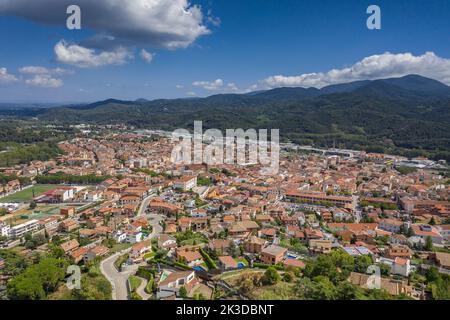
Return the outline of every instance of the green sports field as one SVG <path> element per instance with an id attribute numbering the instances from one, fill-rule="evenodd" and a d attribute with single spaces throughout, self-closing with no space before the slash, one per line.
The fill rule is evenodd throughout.
<path id="1" fill-rule="evenodd" d="M 0 202 L 2 203 L 23 202 L 28 202 L 32 200 L 33 198 L 33 188 L 34 190 L 34 195 L 35 197 L 44 193 L 45 192 L 58 187 L 58 185 L 36 185 L 34 186 L 7 196 L 2 198 L 0 198 Z"/>

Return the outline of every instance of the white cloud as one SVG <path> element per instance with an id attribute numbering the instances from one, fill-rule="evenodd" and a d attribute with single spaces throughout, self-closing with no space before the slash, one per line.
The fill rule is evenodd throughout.
<path id="1" fill-rule="evenodd" d="M 185 87 L 184 86 L 179 84 L 177 84 L 176 87 L 177 89 L 181 89 Z"/>
<path id="2" fill-rule="evenodd" d="M 211 91 L 217 91 L 222 89 L 224 83 L 222 79 L 217 79 L 213 81 L 196 81 L 192 83 L 193 86 L 200 87 L 206 90 Z"/>
<path id="3" fill-rule="evenodd" d="M 158 47 L 171 49 L 184 48 L 191 44 L 199 37 L 211 33 L 204 23 L 203 14 L 200 5 L 191 5 L 188 0 L 94 0 L 77 0 L 76 4 L 81 7 L 82 21 L 82 28 L 92 30 L 97 34 L 92 40 L 92 45 L 87 47 L 98 48 L 112 43 L 115 48 L 119 45 L 124 46 Z M 61 26 L 65 21 L 65 13 L 68 6 L 73 4 L 74 0 L 41 0 L 37 1 L 21 0 L 0 0 L 0 14 L 12 15 L 17 16 L 40 23 Z M 95 41 L 98 46 L 94 46 Z"/>
<path id="4" fill-rule="evenodd" d="M 146 62 L 148 63 L 152 62 L 153 58 L 154 58 L 154 54 L 153 54 L 149 52 L 144 49 L 142 49 L 140 53 L 141 58 Z"/>
<path id="5" fill-rule="evenodd" d="M 102 51 L 97 53 L 95 50 L 83 47 L 76 44 L 68 44 L 64 41 L 61 41 L 55 45 L 54 50 L 58 61 L 67 64 L 76 66 L 82 68 L 88 68 L 99 67 L 109 65 L 121 65 L 126 63 L 129 58 L 130 60 L 133 56 L 126 48 L 120 47 L 112 51 Z"/>
<path id="6" fill-rule="evenodd" d="M 65 69 L 59 68 L 50 69 L 40 66 L 26 66 L 19 69 L 19 72 L 23 74 L 33 75 L 40 74 L 51 74 L 58 75 L 71 74 L 74 72 L 73 71 Z"/>
<path id="7" fill-rule="evenodd" d="M 221 22 L 221 20 L 220 18 L 213 15 L 211 9 L 209 9 L 207 13 L 207 21 L 212 24 L 212 25 L 216 27 L 220 26 Z"/>
<path id="8" fill-rule="evenodd" d="M 279 75 L 269 77 L 260 81 L 261 85 L 266 88 L 285 87 L 323 87 L 329 85 L 361 80 L 370 80 L 394 77 L 399 77 L 411 74 L 416 74 L 442 81 L 447 84 L 450 84 L 450 59 L 441 58 L 432 52 L 428 52 L 422 55 L 416 56 L 410 53 L 394 54 L 387 52 L 380 55 L 375 55 L 369 56 L 349 67 L 331 70 L 325 73 L 313 73 L 290 76 Z"/>
<path id="9" fill-rule="evenodd" d="M 5 68 L 0 68 L 0 85 L 3 84 L 7 84 L 15 82 L 18 80 L 14 75 L 8 73 L 8 70 Z"/>
<path id="10" fill-rule="evenodd" d="M 48 74 L 38 74 L 36 75 L 30 79 L 25 80 L 25 83 L 32 86 L 47 88 L 57 88 L 62 86 L 64 82 L 60 79 L 55 78 Z"/>
<path id="11" fill-rule="evenodd" d="M 190 91 L 185 93 L 189 96 L 196 96 L 197 95 L 196 92 L 192 91 Z"/>

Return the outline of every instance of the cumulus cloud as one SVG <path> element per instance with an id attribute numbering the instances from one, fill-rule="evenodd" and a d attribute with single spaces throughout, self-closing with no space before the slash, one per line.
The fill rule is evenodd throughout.
<path id="1" fill-rule="evenodd" d="M 73 71 L 61 68 L 56 68 L 50 69 L 45 67 L 39 66 L 26 66 L 19 69 L 19 72 L 23 74 L 33 75 L 40 74 L 47 74 L 52 75 L 50 74 L 57 75 L 71 74 L 74 72 Z"/>
<path id="2" fill-rule="evenodd" d="M 432 52 L 427 52 L 423 55 L 415 56 L 411 53 L 394 54 L 387 52 L 380 55 L 375 55 L 369 56 L 349 67 L 338 69 L 334 69 L 324 73 L 311 73 L 292 76 L 277 75 L 269 77 L 260 81 L 261 85 L 266 88 L 285 87 L 323 87 L 329 85 L 361 80 L 372 80 L 393 77 L 399 77 L 411 74 L 416 74 L 442 81 L 447 84 L 450 84 L 450 59 L 441 58 Z"/>
<path id="3" fill-rule="evenodd" d="M 226 83 L 221 79 L 220 78 L 212 81 L 196 81 L 192 83 L 193 86 L 201 88 L 208 91 L 213 91 L 223 93 L 246 93 L 250 91 L 253 86 L 249 88 L 244 90 L 239 88 L 234 82 Z"/>
<path id="4" fill-rule="evenodd" d="M 121 65 L 126 63 L 130 59 L 134 57 L 126 48 L 120 47 L 112 51 L 104 51 L 98 52 L 93 49 L 86 48 L 76 44 L 69 44 L 64 41 L 60 41 L 55 47 L 54 50 L 58 61 L 63 63 L 68 64 L 82 68 L 86 68 L 99 67 L 109 65 Z"/>
<path id="5" fill-rule="evenodd" d="M 199 87 L 209 91 L 217 91 L 222 89 L 224 84 L 223 80 L 221 79 L 217 79 L 213 81 L 196 81 L 191 84 L 194 86 Z"/>
<path id="6" fill-rule="evenodd" d="M 187 47 L 200 37 L 211 32 L 204 24 L 204 17 L 200 6 L 191 4 L 186 0 L 94 0 L 77 0 L 76 4 L 81 8 L 82 21 L 81 19 L 82 28 L 93 30 L 98 36 L 93 38 L 93 42 L 98 42 L 96 49 L 113 39 L 113 46 L 136 46 L 174 49 Z M 66 10 L 68 6 L 73 4 L 73 0 L 41 0 L 37 1 L 21 0 L 0 0 L 0 14 L 12 15 L 17 16 L 40 23 L 62 26 L 66 24 Z"/>
<path id="7" fill-rule="evenodd" d="M 63 84 L 63 80 L 52 77 L 50 74 L 38 74 L 29 79 L 25 80 L 25 83 L 32 86 L 47 88 L 57 88 L 62 86 Z"/>
<path id="8" fill-rule="evenodd" d="M 18 81 L 18 80 L 15 75 L 10 74 L 6 68 L 0 68 L 0 85 L 3 84 L 7 84 L 12 83 Z"/>
<path id="9" fill-rule="evenodd" d="M 146 62 L 148 63 L 152 62 L 154 56 L 155 55 L 149 52 L 144 49 L 142 49 L 140 53 L 141 58 Z"/>

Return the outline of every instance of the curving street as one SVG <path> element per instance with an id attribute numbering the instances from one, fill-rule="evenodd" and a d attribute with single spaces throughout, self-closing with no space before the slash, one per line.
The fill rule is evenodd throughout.
<path id="1" fill-rule="evenodd" d="M 129 252 L 132 248 L 128 248 L 105 259 L 100 263 L 100 269 L 102 273 L 112 285 L 112 300 L 129 300 L 129 294 L 127 284 L 128 277 L 136 272 L 139 265 L 135 264 L 126 268 L 126 270 L 119 272 L 114 265 L 114 263 L 120 256 Z M 148 238 L 152 239 L 158 236 L 162 233 L 163 229 L 160 223 L 164 218 L 164 216 L 156 214 L 147 214 L 145 213 L 149 201 L 154 196 L 150 196 L 144 199 L 139 209 L 138 216 L 146 214 L 147 217 L 152 228 L 152 231 Z M 137 292 L 144 298 L 150 296 L 144 292 L 145 285 L 143 283 Z"/>

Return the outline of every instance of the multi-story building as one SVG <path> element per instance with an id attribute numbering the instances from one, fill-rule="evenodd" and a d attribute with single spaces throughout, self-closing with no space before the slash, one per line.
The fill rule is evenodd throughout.
<path id="1" fill-rule="evenodd" d="M 29 232 L 32 232 L 38 230 L 40 225 L 38 220 L 33 219 L 22 224 L 15 226 L 10 229 L 10 232 L 11 236 L 16 238 L 20 237 Z"/>
<path id="2" fill-rule="evenodd" d="M 349 196 L 341 196 L 327 195 L 326 193 L 320 192 L 297 191 L 288 191 L 286 194 L 286 199 L 295 202 L 300 202 L 312 205 L 330 205 L 343 208 L 354 210 L 356 206 L 356 198 Z"/>
<path id="3" fill-rule="evenodd" d="M 2 222 L 0 222 L 0 236 L 7 237 L 10 235 L 10 225 L 6 224 Z"/>

